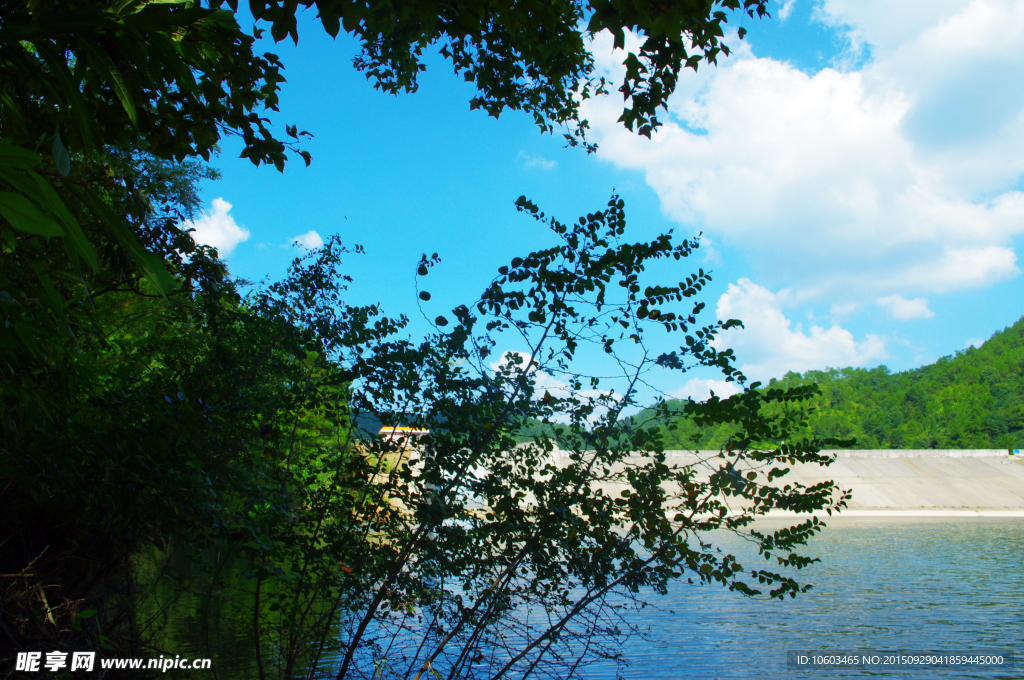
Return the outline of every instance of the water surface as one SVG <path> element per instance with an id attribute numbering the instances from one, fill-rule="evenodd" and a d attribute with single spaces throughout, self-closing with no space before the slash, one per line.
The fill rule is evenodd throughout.
<path id="1" fill-rule="evenodd" d="M 587 680 L 612 680 L 617 677 L 640 680 L 712 679 L 897 678 L 1024 678 L 1024 518 L 860 518 L 830 520 L 830 526 L 802 552 L 823 560 L 800 573 L 799 580 L 816 585 L 812 591 L 786 601 L 750 599 L 717 586 L 674 585 L 667 596 L 647 596 L 657 607 L 638 612 L 634 621 L 648 631 L 647 639 L 631 638 L 623 650 L 631 665 L 625 667 L 606 662 L 581 669 L 578 676 Z M 252 643 L 250 580 L 230 564 L 218 577 L 230 582 L 231 597 L 188 595 L 171 605 L 166 652 L 212 657 L 218 673 L 191 673 L 189 677 L 229 678 L 256 677 Z M 788 650 L 828 653 L 1009 651 L 1017 653 L 1016 667 L 1010 670 L 960 668 L 788 670 Z M 742 557 L 743 543 L 727 533 L 713 536 L 714 543 Z M 746 570 L 772 567 L 752 554 L 741 561 Z M 777 521 L 758 525 L 764 531 L 788 525 Z"/>
<path id="2" fill-rule="evenodd" d="M 648 640 L 632 639 L 625 648 L 632 665 L 617 670 L 621 677 L 642 679 L 695 678 L 749 679 L 762 678 L 1024 678 L 1024 570 L 1024 518 L 859 518 L 834 520 L 804 551 L 823 559 L 801 575 L 816 588 L 792 600 L 754 601 L 716 586 L 695 587 L 677 583 L 666 597 L 653 600 L 666 611 L 645 611 L 643 624 L 651 632 Z M 996 650 L 1016 652 L 1015 669 L 941 668 L 788 670 L 786 650 L 834 653 L 861 653 L 866 651 L 953 652 Z M 586 678 L 616 678 L 616 668 L 607 664 L 588 668 Z M 742 563 L 747 569 L 764 568 L 765 561 L 753 558 Z M 741 546 L 734 540 L 728 544 L 735 550 Z"/>

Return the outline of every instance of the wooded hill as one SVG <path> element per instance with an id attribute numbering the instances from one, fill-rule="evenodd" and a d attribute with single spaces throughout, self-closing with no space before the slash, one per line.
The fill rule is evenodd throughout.
<path id="1" fill-rule="evenodd" d="M 892 374 L 887 367 L 830 369 L 799 374 L 791 372 L 781 379 L 773 379 L 762 389 L 783 388 L 816 383 L 822 392 L 813 401 L 805 432 L 821 438 L 855 439 L 852 449 L 988 448 L 1021 448 L 1024 443 L 1024 316 L 1013 325 L 995 333 L 981 348 L 972 347 L 917 369 Z M 725 444 L 731 433 L 728 428 L 702 429 L 680 416 L 656 420 L 654 409 L 647 409 L 635 418 L 660 421 L 667 448 L 717 448 Z M 684 402 L 667 402 L 670 411 L 680 411 Z"/>

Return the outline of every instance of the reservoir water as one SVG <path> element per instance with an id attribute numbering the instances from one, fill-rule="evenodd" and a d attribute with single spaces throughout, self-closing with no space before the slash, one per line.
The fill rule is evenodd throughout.
<path id="1" fill-rule="evenodd" d="M 845 678 L 1024 678 L 1024 518 L 865 518 L 835 519 L 801 552 L 823 560 L 800 573 L 799 581 L 813 583 L 815 589 L 786 601 L 750 599 L 717 586 L 674 585 L 666 596 L 649 595 L 648 600 L 657 606 L 637 613 L 633 621 L 647 631 L 646 639 L 630 638 L 624 647 L 628 667 L 604 661 L 581 669 L 576 676 L 585 680 L 671 680 L 684 679 L 791 680 Z M 223 679 L 256 677 L 250 635 L 250 598 L 218 600 L 207 628 L 200 600 L 180 602 L 191 615 L 171 615 L 166 652 L 213 657 L 216 673 L 192 672 L 186 676 Z M 953 668 L 907 668 L 820 670 L 792 670 L 787 667 L 787 651 L 839 654 L 1002 651 L 1016 654 L 1013 669 Z M 729 534 L 713 536 L 714 543 L 742 557 L 742 542 Z M 740 560 L 747 571 L 768 566 L 762 559 L 752 556 Z M 241 589 L 251 584 L 241 574 L 232 577 Z M 770 531 L 791 524 L 765 524 L 758 527 Z M 367 679 L 374 675 L 373 668 L 361 669 Z M 166 677 L 187 677 L 170 672 Z"/>
<path id="2" fill-rule="evenodd" d="M 616 669 L 611 663 L 588 667 L 583 677 L 603 680 L 618 677 L 651 680 L 686 678 L 714 679 L 835 678 L 1024 678 L 1024 518 L 859 518 L 833 520 L 804 552 L 823 558 L 801 575 L 814 589 L 791 600 L 754 601 L 716 586 L 676 585 L 667 596 L 653 600 L 662 611 L 645 610 L 643 623 L 649 639 L 630 639 L 625 650 L 631 665 Z M 832 654 L 861 654 L 869 651 L 958 653 L 991 650 L 1016 653 L 1014 668 L 903 668 L 790 670 L 787 666 L 788 650 Z M 763 568 L 764 560 L 749 559 L 742 564 L 748 569 Z"/>

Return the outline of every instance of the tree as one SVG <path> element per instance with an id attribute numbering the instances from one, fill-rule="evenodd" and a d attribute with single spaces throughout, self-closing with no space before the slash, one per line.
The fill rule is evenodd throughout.
<path id="1" fill-rule="evenodd" d="M 839 511 L 847 499 L 832 482 L 808 487 L 778 483 L 792 462 L 828 464 L 816 440 L 788 436 L 805 421 L 802 405 L 816 393 L 813 387 L 760 391 L 755 384 L 730 399 L 686 404 L 687 415 L 702 425 L 734 424 L 736 434 L 715 457 L 669 461 L 658 428 L 622 416 L 636 404 L 638 382 L 656 371 L 685 371 L 696 365 L 717 366 L 729 380 L 744 381 L 732 365 L 732 352 L 716 352 L 710 341 L 735 321 L 700 326 L 698 294 L 709 278 L 702 270 L 671 286 L 641 280 L 651 260 L 685 258 L 698 244 L 662 236 L 649 243 L 626 242 L 624 203 L 614 195 L 606 208 L 565 225 L 520 198 L 519 210 L 544 222 L 562 239 L 560 245 L 512 259 L 477 301 L 435 318 L 437 332 L 419 343 L 394 337 L 402 323 L 386 328 L 375 320 L 350 317 L 320 347 L 339 367 L 348 381 L 345 417 L 302 450 L 291 452 L 274 502 L 263 492 L 246 499 L 251 523 L 239 545 L 255 564 L 249 591 L 259 677 L 400 677 L 524 677 L 535 672 L 569 678 L 626 634 L 621 619 L 622 602 L 643 598 L 684 576 L 754 596 L 765 583 L 770 597 L 794 596 L 808 588 L 783 571 L 744 567 L 735 555 L 716 552 L 710 531 L 731 530 L 751 541 L 764 558 L 796 570 L 816 561 L 795 551 L 823 526 L 816 517 L 767 535 L 749 525 L 770 509 Z M 331 318 L 333 301 L 308 297 L 333 276 L 329 245 L 310 268 L 297 267 L 281 291 L 280 304 L 305 306 L 306 320 Z M 430 431 L 415 449 L 404 448 L 357 427 L 367 414 L 391 426 L 414 424 Z M 606 354 L 623 371 L 618 392 L 572 368 L 589 347 Z M 677 352 L 650 357 L 644 339 L 654 329 L 683 334 L 686 342 Z M 551 432 L 520 445 L 514 436 L 524 423 L 547 423 Z M 439 259 L 423 257 L 419 277 L 427 276 Z M 512 337 L 527 347 L 523 352 L 502 352 Z M 552 376 L 565 383 L 564 392 L 551 387 Z"/>
<path id="2" fill-rule="evenodd" d="M 625 242 L 625 208 L 615 196 L 606 208 L 567 225 L 547 217 L 523 198 L 519 209 L 542 220 L 563 240 L 560 245 L 512 259 L 478 300 L 435 319 L 439 332 L 419 342 L 397 338 L 405 321 L 384 318 L 376 307 L 352 308 L 339 303 L 347 282 L 338 270 L 344 250 L 336 239 L 294 264 L 288 279 L 248 298 L 146 298 L 127 292 L 100 298 L 107 343 L 85 347 L 91 382 L 57 413 L 67 424 L 52 431 L 5 429 L 5 451 L 27 456 L 5 470 L 5 529 L 22 549 L 4 551 L 5 571 L 46 577 L 52 589 L 45 609 L 38 608 L 34 577 L 5 592 L 5 626 L 24 649 L 44 644 L 75 648 L 114 644 L 139 656 L 151 643 L 135 620 L 147 591 L 125 567 L 127 556 L 150 543 L 186 556 L 199 573 L 209 545 L 244 559 L 252 578 L 244 588 L 259 677 L 352 677 L 375 667 L 381 676 L 441 672 L 457 677 L 520 675 L 539 670 L 568 676 L 620 638 L 622 600 L 664 590 L 683 575 L 752 595 L 763 582 L 777 598 L 807 589 L 788 573 L 742 566 L 734 555 L 717 553 L 707 533 L 721 528 L 743 534 L 768 558 L 799 569 L 814 561 L 795 550 L 823 525 L 815 518 L 767 535 L 748 527 L 753 518 L 773 508 L 839 510 L 846 500 L 832 483 L 806 488 L 778 483 L 791 462 L 827 463 L 816 440 L 792 438 L 814 388 L 747 390 L 729 399 L 687 404 L 686 411 L 702 427 L 731 423 L 736 434 L 717 457 L 672 462 L 657 428 L 621 415 L 636 403 L 636 384 L 654 371 L 684 371 L 694 365 L 718 366 L 730 380 L 743 381 L 729 354 L 715 351 L 710 341 L 731 322 L 700 326 L 698 294 L 709 278 L 701 271 L 665 287 L 641 280 L 649 260 L 685 258 L 698 244 L 664 235 L 648 243 Z M 420 451 L 402 451 L 358 428 L 366 413 L 390 424 L 414 423 L 431 430 Z M 622 366 L 624 388 L 616 392 L 572 368 L 590 346 Z M 653 328 L 685 335 L 678 352 L 649 357 L 644 338 Z M 540 420 L 551 432 L 522 445 L 514 435 L 523 425 Z M 208 579 L 188 578 L 211 597 L 223 562 L 208 564 Z M 528 344 L 523 353 L 504 353 L 510 336 Z M 545 374 L 565 382 L 564 393 L 542 386 Z M 419 275 L 427 276 L 439 260 L 424 257 Z M 422 652 L 405 655 L 410 638 Z M 140 304 L 162 309 L 138 315 Z"/>
<path id="3" fill-rule="evenodd" d="M 568 142 L 585 141 L 586 122 L 578 118 L 579 99 L 604 91 L 605 82 L 595 77 L 584 37 L 608 29 L 622 48 L 627 29 L 645 39 L 639 52 L 626 57 L 627 72 L 620 88 L 626 103 L 621 121 L 647 136 L 658 126 L 657 111 L 674 91 L 680 70 L 730 52 L 721 39 L 729 9 L 766 16 L 765 0 L 717 0 L 706 3 L 626 3 L 613 1 L 536 3 L 507 3 L 478 0 L 468 4 L 422 2 L 390 3 L 299 2 L 253 1 L 249 7 L 257 22 L 252 36 L 243 33 L 235 17 L 238 2 L 174 2 L 82 0 L 61 4 L 9 3 L 3 7 L 0 52 L 4 65 L 3 137 L 22 135 L 29 145 L 60 131 L 78 152 L 136 141 L 160 157 L 208 156 L 223 131 L 242 135 L 249 159 L 283 167 L 286 145 L 275 138 L 256 108 L 276 110 L 282 64 L 274 54 L 254 55 L 254 41 L 267 25 L 274 39 L 297 38 L 297 9 L 315 7 L 324 29 L 334 37 L 343 29 L 360 39 L 362 51 L 354 63 L 383 91 L 414 91 L 424 49 L 436 45 L 464 79 L 477 83 L 478 94 L 470 104 L 495 116 L 507 108 L 529 112 L 543 129 L 569 125 Z M 297 139 L 296 127 L 288 127 L 288 135 Z"/>
<path id="4" fill-rule="evenodd" d="M 371 308 L 330 309 L 330 317 L 304 315 L 304 300 L 337 299 L 343 280 L 323 281 L 305 273 L 303 299 L 285 301 L 285 288 L 273 287 L 262 296 L 243 299 L 230 278 L 209 279 L 188 295 L 159 296 L 145 286 L 94 291 L 89 304 L 73 315 L 78 345 L 49 352 L 48 370 L 32 372 L 37 358 L 14 351 L 3 358 L 32 400 L 17 401 L 5 394 L 0 445 L 0 543 L 0 569 L 4 572 L 1 650 L 118 648 L 138 651 L 149 642 L 140 610 L 133 557 L 153 546 L 200 561 L 203 548 L 218 544 L 238 555 L 261 540 L 257 522 L 289 513 L 296 488 L 316 475 L 317 449 L 335 446 L 330 436 L 346 414 L 345 373 L 324 358 L 321 342 L 371 319 L 383 333 L 392 327 Z M 192 250 L 190 266 L 210 257 L 202 248 Z M 322 261 L 346 252 L 334 240 Z M 303 458 L 304 446 L 315 451 Z"/>
<path id="5" fill-rule="evenodd" d="M 705 533 L 722 528 L 744 534 L 766 558 L 799 569 L 813 561 L 791 551 L 821 528 L 816 518 L 767 536 L 749 528 L 752 519 L 773 508 L 803 511 L 842 508 L 846 499 L 831 482 L 813 487 L 772 484 L 793 461 L 827 464 L 815 440 L 789 440 L 786 432 L 802 421 L 800 405 L 815 393 L 813 387 L 762 392 L 751 388 L 730 399 L 686 404 L 689 415 L 701 423 L 735 422 L 739 431 L 716 458 L 672 465 L 656 428 L 638 426 L 621 414 L 636 404 L 636 387 L 652 370 L 685 371 L 695 365 L 719 367 L 729 381 L 743 381 L 729 351 L 718 353 L 710 343 L 718 332 L 739 322 L 698 323 L 703 304 L 694 300 L 709 277 L 699 270 L 679 284 L 661 285 L 640 280 L 650 260 L 685 258 L 698 244 L 664 235 L 649 243 L 626 242 L 624 203 L 614 195 L 606 207 L 568 225 L 547 217 L 523 197 L 518 208 L 546 224 L 561 240 L 560 245 L 512 259 L 475 304 L 454 308 L 454 326 L 417 347 L 398 346 L 404 371 L 397 381 L 393 360 L 353 384 L 354 403 L 383 417 L 396 413 L 430 429 L 421 449 L 392 468 L 377 488 L 390 503 L 359 519 L 376 540 L 351 556 L 355 579 L 362 580 L 343 615 L 341 678 L 349 677 L 362 654 L 362 668 L 385 668 L 395 676 L 522 677 L 541 670 L 558 677 L 572 676 L 595 648 L 616 637 L 614 593 L 630 597 L 648 588 L 660 593 L 683 574 L 754 596 L 757 584 L 771 583 L 770 596 L 794 595 L 806 588 L 787 575 L 761 569 L 745 570 L 731 554 L 716 553 Z M 622 371 L 621 391 L 601 390 L 601 381 L 573 370 L 578 354 L 589 345 L 607 354 Z M 653 328 L 683 334 L 686 342 L 677 352 L 651 357 L 645 347 L 645 334 Z M 553 434 L 519 446 L 510 434 L 534 418 L 553 426 Z M 541 387 L 543 375 L 555 375 L 567 386 L 561 395 Z M 508 334 L 527 344 L 523 353 L 501 355 L 498 349 L 509 344 Z M 405 635 L 411 658 L 390 646 Z M 424 257 L 419 273 L 426 276 L 434 261 Z M 435 323 L 446 330 L 449 320 L 439 315 Z"/>

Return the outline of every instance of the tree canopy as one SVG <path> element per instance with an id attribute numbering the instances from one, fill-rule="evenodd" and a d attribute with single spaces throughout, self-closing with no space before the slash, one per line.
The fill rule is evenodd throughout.
<path id="1" fill-rule="evenodd" d="M 1023 448 L 1024 431 L 1024 320 L 1020 320 L 995 334 L 979 348 L 972 347 L 919 368 L 893 374 L 885 365 L 870 369 L 850 368 L 809 371 L 803 374 L 791 373 L 769 382 L 765 389 L 817 385 L 821 393 L 810 399 L 808 421 L 801 434 L 850 440 L 856 449 L 922 449 Z M 685 417 L 677 417 L 661 424 L 668 448 L 717 448 L 733 434 L 729 427 L 701 428 Z M 657 417 L 652 410 L 636 416 L 641 420 Z M 670 403 L 670 409 L 683 410 L 682 402 Z"/>
<path id="2" fill-rule="evenodd" d="M 787 375 L 777 382 L 779 386 L 817 383 L 823 393 L 814 400 L 814 411 L 809 418 L 808 427 L 818 435 L 857 440 L 857 448 L 923 449 L 1020 448 L 1024 445 L 1024 319 L 994 334 L 979 348 L 972 347 L 919 368 L 892 374 L 884 365 L 873 369 L 844 368 Z"/>
<path id="3" fill-rule="evenodd" d="M 240 27 L 237 2 L 178 2 L 77 0 L 72 2 L 12 2 L 0 8 L 0 58 L 4 98 L 0 104 L 1 135 L 35 147 L 40 139 L 60 132 L 67 148 L 82 154 L 101 144 L 116 146 L 133 143 L 162 158 L 208 157 L 223 132 L 242 135 L 246 158 L 283 167 L 287 145 L 278 139 L 261 111 L 276 111 L 283 77 L 281 61 L 274 54 L 255 55 L 256 38 L 268 29 L 274 40 L 299 40 L 297 11 L 314 8 L 326 32 L 335 37 L 343 30 L 359 39 L 362 49 L 354 64 L 379 88 L 392 93 L 415 90 L 425 49 L 438 47 L 458 75 L 476 84 L 478 91 L 470 105 L 496 116 L 506 109 L 527 111 L 545 131 L 565 125 L 569 143 L 585 142 L 586 121 L 579 118 L 580 100 L 606 91 L 606 83 L 596 76 L 585 38 L 607 29 L 621 48 L 628 30 L 644 40 L 638 53 L 626 56 L 626 74 L 620 88 L 625 104 L 621 122 L 647 136 L 658 124 L 657 114 L 676 87 L 680 71 L 729 53 L 721 39 L 730 9 L 766 15 L 766 0 L 723 0 L 673 3 L 597 1 L 439 3 L 435 2 L 285 2 L 253 0 L 248 7 L 256 23 L 251 36 Z M 297 127 L 286 126 L 287 139 L 297 140 Z"/>

